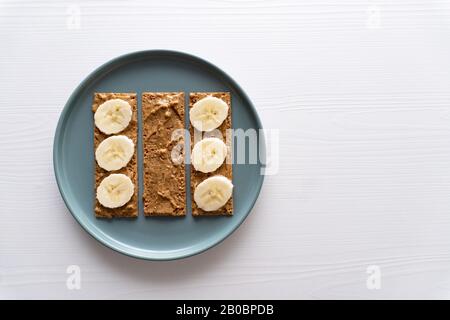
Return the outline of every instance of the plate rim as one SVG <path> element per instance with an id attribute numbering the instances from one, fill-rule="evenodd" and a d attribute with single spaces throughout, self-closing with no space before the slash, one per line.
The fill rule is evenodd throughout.
<path id="1" fill-rule="evenodd" d="M 67 191 L 62 187 L 62 176 L 61 160 L 57 160 L 61 151 L 59 142 L 62 138 L 64 122 L 71 109 L 71 106 L 87 85 L 98 77 L 112 65 L 119 64 L 141 56 L 156 55 L 182 57 L 196 62 L 205 64 L 216 72 L 238 90 L 244 100 L 250 107 L 259 128 L 259 139 L 263 142 L 258 145 L 263 148 L 264 159 L 266 156 L 266 143 L 262 124 L 256 109 L 247 94 L 242 88 L 231 76 L 211 62 L 192 54 L 174 50 L 158 49 L 136 51 L 120 55 L 105 62 L 92 71 L 82 80 L 71 94 L 60 113 L 53 140 L 53 168 L 59 192 L 62 197 L 66 207 L 72 216 L 83 229 L 87 233 L 101 244 L 121 254 L 134 258 L 151 261 L 163 261 L 176 260 L 185 258 L 200 254 L 220 244 L 238 229 L 247 218 L 254 206 L 259 196 L 264 180 L 264 174 L 260 174 L 255 198 L 251 201 L 249 208 L 242 218 L 232 229 L 202 248 L 198 249 L 192 249 L 186 253 L 181 254 L 177 254 L 176 251 L 171 255 L 158 256 L 154 251 L 146 251 L 146 255 L 128 251 L 125 249 L 119 248 L 113 243 L 107 241 L 108 235 L 103 239 L 94 229 L 94 225 L 81 220 L 80 216 L 74 213 L 75 210 L 68 199 Z"/>

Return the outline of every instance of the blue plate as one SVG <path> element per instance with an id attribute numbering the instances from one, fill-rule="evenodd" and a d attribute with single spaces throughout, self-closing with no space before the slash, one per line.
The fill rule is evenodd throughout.
<path id="1" fill-rule="evenodd" d="M 239 227 L 251 210 L 259 194 L 263 181 L 261 160 L 258 156 L 257 164 L 233 164 L 234 202 L 234 217 L 211 217 L 193 218 L 190 209 L 184 218 L 159 217 L 144 218 L 142 211 L 142 200 L 139 201 L 140 213 L 138 219 L 96 219 L 93 212 L 94 194 L 93 177 L 94 167 L 92 101 L 94 92 L 136 92 L 138 96 L 138 120 L 140 124 L 140 93 L 147 91 L 182 91 L 186 93 L 198 91 L 229 91 L 232 96 L 232 113 L 233 129 L 263 129 L 257 113 L 251 102 L 239 85 L 220 69 L 205 60 L 184 53 L 161 50 L 152 50 L 128 54 L 114 59 L 101 66 L 87 77 L 75 90 L 62 111 L 55 134 L 53 156 L 55 174 L 60 192 L 68 208 L 74 217 L 86 231 L 103 244 L 117 251 L 133 257 L 152 260 L 167 260 L 183 258 L 205 251 L 223 240 Z M 140 132 L 138 142 L 139 175 L 140 181 L 139 200 L 142 196 L 142 141 Z M 260 155 L 264 156 L 264 136 L 258 132 Z M 188 192 L 187 204 L 191 203 Z M 236 143 L 233 151 L 236 156 Z"/>

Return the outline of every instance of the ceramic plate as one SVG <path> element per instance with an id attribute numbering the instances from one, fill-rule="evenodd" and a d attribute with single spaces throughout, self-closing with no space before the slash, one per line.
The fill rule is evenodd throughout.
<path id="1" fill-rule="evenodd" d="M 256 111 L 248 97 L 234 80 L 221 70 L 207 61 L 185 53 L 161 50 L 153 50 L 133 53 L 118 57 L 106 63 L 93 72 L 76 88 L 62 111 L 55 133 L 53 155 L 55 174 L 60 192 L 71 214 L 89 234 L 105 245 L 119 252 L 133 257 L 154 260 L 168 260 L 186 257 L 205 251 L 223 240 L 239 227 L 251 210 L 259 194 L 263 181 L 261 160 L 264 155 L 264 136 L 257 130 L 262 128 Z M 139 217 L 135 219 L 113 219 L 109 220 L 95 218 L 93 211 L 94 197 L 94 185 L 93 117 L 91 109 L 94 92 L 136 92 L 138 96 L 138 121 L 141 122 L 141 103 L 140 94 L 146 91 L 184 91 L 187 97 L 189 92 L 202 91 L 229 91 L 232 97 L 232 115 L 233 129 L 256 129 L 259 142 L 259 155 L 256 163 L 233 164 L 234 202 L 234 217 L 209 217 L 193 218 L 189 208 L 185 218 L 162 217 L 143 217 L 141 199 Z M 141 132 L 139 132 L 138 151 L 140 187 L 139 200 L 142 194 L 142 149 Z M 188 191 L 187 204 L 191 201 Z M 233 150 L 236 158 L 236 142 Z M 248 153 L 248 147 L 244 152 Z"/>

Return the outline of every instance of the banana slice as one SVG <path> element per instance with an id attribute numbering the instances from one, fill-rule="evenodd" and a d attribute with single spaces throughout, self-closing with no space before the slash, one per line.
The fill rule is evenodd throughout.
<path id="1" fill-rule="evenodd" d="M 232 194 L 233 186 L 232 182 L 227 178 L 221 175 L 217 175 L 208 178 L 198 184 L 194 192 L 194 199 L 198 207 L 206 211 L 213 211 L 217 210 L 227 203 L 230 198 Z"/>
<path id="2" fill-rule="evenodd" d="M 195 103 L 190 111 L 190 120 L 193 126 L 197 129 L 201 131 L 211 131 L 215 129 L 220 126 L 227 117 L 229 108 L 226 102 L 218 98 L 210 96 L 208 96 L 200 100 Z"/>
<path id="3" fill-rule="evenodd" d="M 212 172 L 219 168 L 225 160 L 227 153 L 227 147 L 224 142 L 220 139 L 216 138 L 205 138 L 196 143 L 192 151 L 191 161 L 196 171 L 200 171 L 205 173 Z"/>
<path id="4" fill-rule="evenodd" d="M 95 152 L 96 161 L 100 167 L 108 171 L 118 170 L 126 166 L 131 159 L 134 153 L 134 145 L 133 141 L 126 136 L 122 135 L 109 137 L 101 142 L 98 146 Z"/>
<path id="5" fill-rule="evenodd" d="M 134 186 L 130 178 L 123 174 L 111 174 L 104 178 L 101 182 L 97 188 L 97 198 L 101 205 L 108 208 L 117 208 L 122 206 L 126 204 L 131 198 L 134 193 Z"/>
<path id="6" fill-rule="evenodd" d="M 115 134 L 120 132 L 124 130 L 128 125 L 131 119 L 132 113 L 132 108 L 128 102 L 120 99 L 112 99 L 105 102 L 99 106 L 94 115 L 95 124 L 99 130 L 106 134 Z"/>

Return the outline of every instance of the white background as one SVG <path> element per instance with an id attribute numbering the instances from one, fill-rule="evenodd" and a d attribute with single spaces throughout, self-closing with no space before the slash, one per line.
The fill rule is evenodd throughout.
<path id="1" fill-rule="evenodd" d="M 450 2 L 423 0 L 382 1 L 347 0 L 189 1 L 9 1 L 0 1 L 0 298 L 174 298 L 185 299 L 208 298 L 363 298 L 450 298 Z M 241 228 L 220 245 L 201 255 L 179 261 L 159 263 L 136 260 L 119 254 L 100 245 L 81 229 L 65 207 L 55 183 L 52 164 L 52 141 L 59 114 L 72 91 L 93 69 L 112 58 L 131 51 L 154 48 L 175 49 L 195 54 L 216 64 L 239 82 L 253 101 L 266 128 L 280 129 L 280 158 L 278 174 L 267 177 L 257 204 Z M 381 269 L 381 289 L 372 291 L 366 286 L 367 268 L 373 264 Z M 81 290 L 67 290 L 68 265 L 81 266 Z"/>

